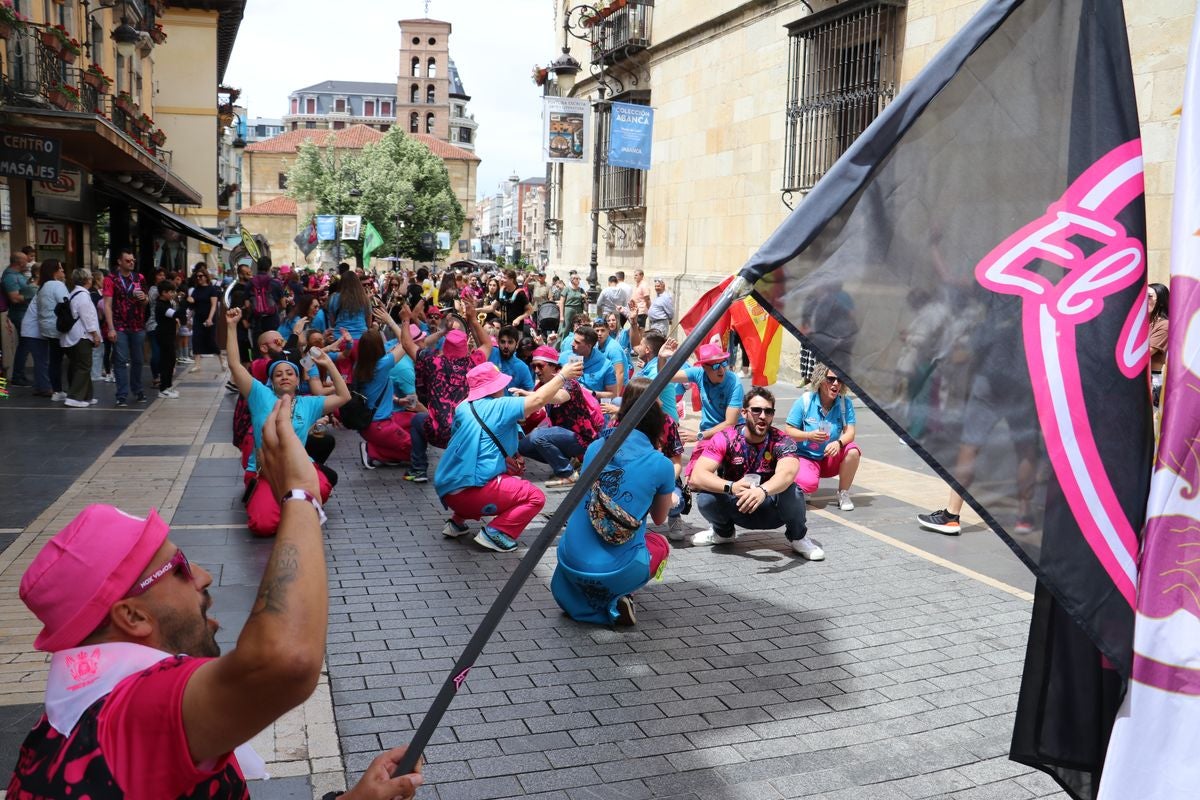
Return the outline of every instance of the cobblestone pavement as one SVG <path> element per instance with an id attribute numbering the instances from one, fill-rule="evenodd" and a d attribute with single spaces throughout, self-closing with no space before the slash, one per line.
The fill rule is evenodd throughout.
<path id="1" fill-rule="evenodd" d="M 865 460 L 854 512 L 837 511 L 831 485 L 823 486 L 810 507 L 810 534 L 823 543 L 828 560 L 811 564 L 791 556 L 781 532 L 753 532 L 722 548 L 675 546 L 662 581 L 637 594 L 638 626 L 631 630 L 582 626 L 561 615 L 548 590 L 554 550 L 543 560 L 474 668 L 428 750 L 427 783 L 418 796 L 443 800 L 527 797 L 543 800 L 781 798 L 1021 798 L 1062 796 L 1048 778 L 1006 760 L 1030 609 L 1028 588 L 993 535 L 974 525 L 958 540 L 913 535 L 912 515 L 944 497 L 944 484 L 898 457 L 889 462 Z M 356 459 L 357 436 L 342 431 L 332 464 L 342 476 L 327 509 L 331 609 L 327 692 L 256 740 L 280 778 L 252 787 L 255 797 L 309 797 L 343 785 L 343 767 L 352 781 L 379 750 L 408 740 L 459 653 L 519 558 L 439 535 L 445 516 L 431 485 L 406 484 L 397 469 L 364 470 Z M 223 625 L 222 644 L 234 642 L 271 544 L 244 532 L 236 459 L 228 443 L 230 399 L 207 382 L 181 388 L 187 401 L 158 402 L 57 503 L 40 516 L 0 558 L 1 700 L 13 729 L 28 725 L 44 678 L 44 658 L 27 650 L 35 628 L 16 598 L 16 580 L 35 547 L 84 500 L 109 497 L 134 510 L 156 503 L 171 517 L 175 537 L 196 561 L 219 570 L 215 610 Z M 162 478 L 136 499 L 94 483 L 124 463 Z M 126 444 L 186 444 L 185 455 L 134 464 L 115 453 Z M 861 435 L 888 439 L 887 431 L 860 415 Z M 688 530 L 705 527 L 694 513 Z"/>

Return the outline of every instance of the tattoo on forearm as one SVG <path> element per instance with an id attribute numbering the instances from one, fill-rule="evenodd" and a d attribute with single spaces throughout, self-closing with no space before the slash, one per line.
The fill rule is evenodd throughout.
<path id="1" fill-rule="evenodd" d="M 286 613 L 287 589 L 290 584 L 296 581 L 299 567 L 299 549 L 293 544 L 277 544 L 266 570 L 251 615 L 268 612 L 273 613 Z"/>

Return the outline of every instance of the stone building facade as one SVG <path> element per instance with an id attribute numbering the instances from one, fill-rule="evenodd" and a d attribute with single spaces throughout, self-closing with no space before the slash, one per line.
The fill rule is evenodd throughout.
<path id="1" fill-rule="evenodd" d="M 594 49 L 586 42 L 572 42 L 572 54 L 584 65 L 571 96 L 596 99 L 599 83 L 587 66 L 595 58 L 608 65 L 610 98 L 651 105 L 655 111 L 651 170 L 637 175 L 601 165 L 599 272 L 601 280 L 614 271 L 639 269 L 671 276 L 679 303 L 685 307 L 721 277 L 736 271 L 790 212 L 786 202 L 803 203 L 804 166 L 788 155 L 788 82 L 794 80 L 789 29 L 845 14 L 876 15 L 869 24 L 885 26 L 893 44 L 893 90 L 898 91 L 916 74 L 982 4 L 980 0 L 811 0 L 779 0 L 769 3 L 733 0 L 693 3 L 680 0 L 628 0 L 609 13 L 612 24 Z M 1188 42 L 1195 4 L 1186 0 L 1126 0 L 1125 6 L 1145 150 L 1150 280 L 1164 280 L 1169 272 L 1169 235 L 1174 156 Z M 591 241 L 593 165 L 557 165 L 549 171 L 550 213 L 548 242 L 552 270 L 587 269 Z M 593 113 L 593 129 L 605 145 L 605 116 Z"/>

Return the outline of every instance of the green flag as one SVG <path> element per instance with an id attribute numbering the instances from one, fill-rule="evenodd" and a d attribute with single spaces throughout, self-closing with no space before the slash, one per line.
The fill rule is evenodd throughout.
<path id="1" fill-rule="evenodd" d="M 363 254 L 364 260 L 370 259 L 372 253 L 380 247 L 383 243 L 383 239 L 381 235 L 375 228 L 371 222 L 367 221 L 363 244 Z"/>

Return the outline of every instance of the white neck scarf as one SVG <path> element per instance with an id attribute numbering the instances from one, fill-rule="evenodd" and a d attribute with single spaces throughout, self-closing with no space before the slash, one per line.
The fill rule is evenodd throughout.
<path id="1" fill-rule="evenodd" d="M 113 642 L 54 652 L 52 656 L 45 697 L 45 709 L 48 720 L 54 729 L 64 736 L 69 735 L 85 712 L 97 701 L 110 693 L 125 678 L 142 671 L 171 656 L 166 652 L 133 643 Z M 247 743 L 234 749 L 234 753 L 245 779 L 268 779 L 264 761 Z"/>

